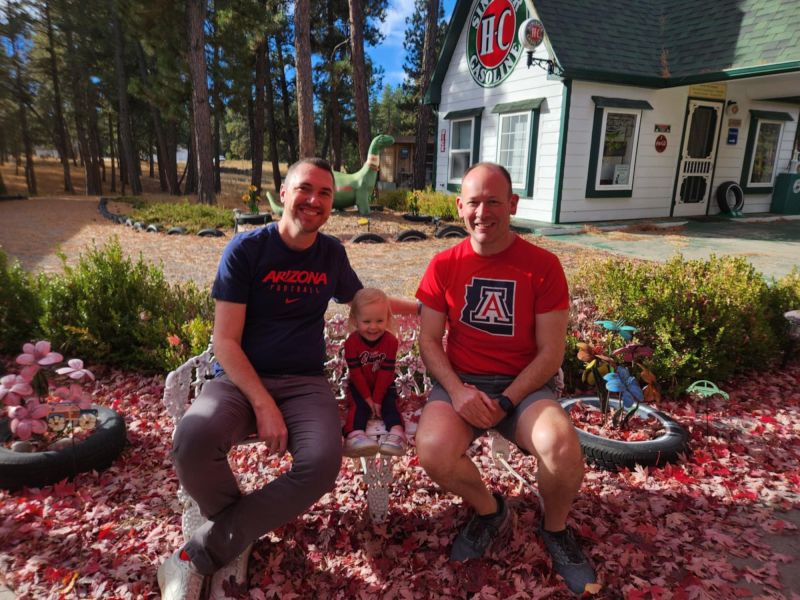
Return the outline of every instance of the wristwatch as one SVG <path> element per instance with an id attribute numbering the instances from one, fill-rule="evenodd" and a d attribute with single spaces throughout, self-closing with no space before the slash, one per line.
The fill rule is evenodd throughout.
<path id="1" fill-rule="evenodd" d="M 510 399 L 506 395 L 502 394 L 498 396 L 497 395 L 496 399 L 500 407 L 508 414 L 512 413 L 516 407 Z"/>

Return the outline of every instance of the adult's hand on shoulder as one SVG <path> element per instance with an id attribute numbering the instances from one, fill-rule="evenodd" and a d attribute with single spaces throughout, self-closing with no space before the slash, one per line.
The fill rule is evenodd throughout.
<path id="1" fill-rule="evenodd" d="M 283 455 L 286 451 L 288 440 L 288 431 L 282 414 L 273 400 L 260 406 L 254 408 L 257 424 L 258 438 L 265 442 L 269 454 L 275 453 L 279 456 Z"/>
<path id="2" fill-rule="evenodd" d="M 451 396 L 452 403 L 456 413 L 473 426 L 486 429 L 491 427 L 500 420 L 494 409 L 500 409 L 486 394 L 470 384 L 465 384 Z"/>

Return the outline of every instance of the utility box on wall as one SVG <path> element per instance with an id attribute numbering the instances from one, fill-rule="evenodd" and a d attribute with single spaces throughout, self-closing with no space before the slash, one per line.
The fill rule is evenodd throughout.
<path id="1" fill-rule="evenodd" d="M 774 213 L 785 214 L 800 214 L 800 173 L 780 173 L 776 178 L 770 211 Z"/>

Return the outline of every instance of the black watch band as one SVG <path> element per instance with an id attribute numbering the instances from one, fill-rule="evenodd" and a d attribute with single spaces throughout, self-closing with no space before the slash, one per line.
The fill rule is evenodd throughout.
<path id="1" fill-rule="evenodd" d="M 506 395 L 502 394 L 495 398 L 496 399 L 500 407 L 508 414 L 514 411 L 516 407 L 510 399 Z"/>

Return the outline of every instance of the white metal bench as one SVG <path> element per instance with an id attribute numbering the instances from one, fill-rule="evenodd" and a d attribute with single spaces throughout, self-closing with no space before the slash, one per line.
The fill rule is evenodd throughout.
<path id="1" fill-rule="evenodd" d="M 214 360 L 213 347 L 211 343 L 204 352 L 191 358 L 168 374 L 165 382 L 163 400 L 167 412 L 176 427 L 191 403 L 199 394 L 205 382 L 212 378 Z M 413 317 L 398 317 L 398 338 L 399 342 L 396 384 L 399 396 L 405 398 L 412 396 L 423 398 L 430 390 L 431 385 L 420 357 L 414 348 L 416 343 L 418 320 Z M 377 454 L 373 457 L 353 458 L 355 470 L 363 473 L 369 514 L 374 523 L 382 523 L 387 517 L 395 457 Z M 343 401 L 347 382 L 346 363 L 343 356 L 343 344 L 347 331 L 346 317 L 336 315 L 326 322 L 325 335 L 327 353 L 330 358 L 325 364 L 325 370 L 338 401 Z M 177 495 L 182 506 L 182 532 L 187 541 L 198 526 L 205 522 L 194 500 L 180 487 Z M 506 469 L 538 495 L 536 489 L 515 471 L 508 462 L 510 451 L 509 443 L 492 429 L 491 434 L 492 455 L 497 466 Z M 387 433 L 381 421 L 371 421 L 366 432 L 379 442 L 381 437 Z M 407 437 L 413 440 L 413 428 L 408 428 Z"/>

